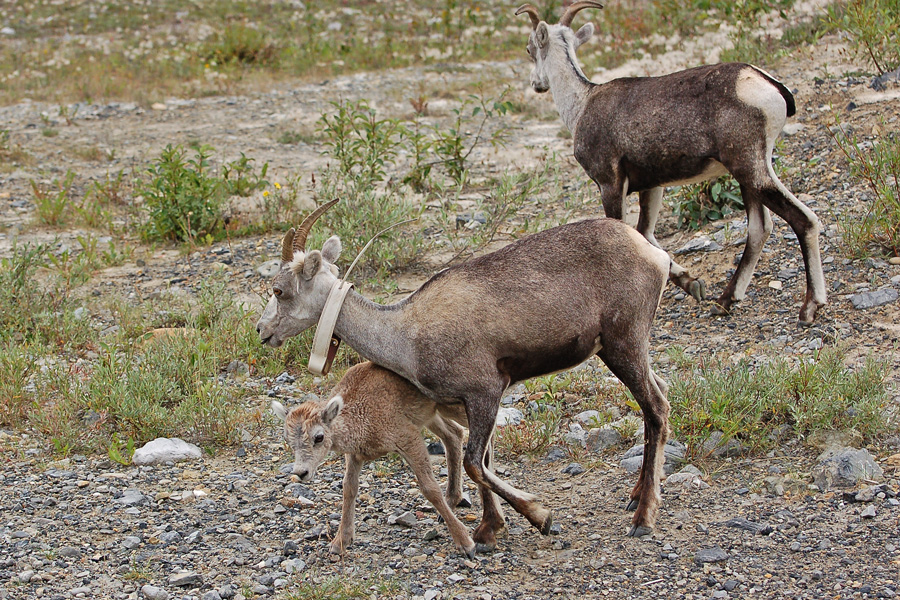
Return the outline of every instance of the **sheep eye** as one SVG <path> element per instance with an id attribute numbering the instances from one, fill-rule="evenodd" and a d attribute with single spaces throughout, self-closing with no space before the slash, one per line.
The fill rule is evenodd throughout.
<path id="1" fill-rule="evenodd" d="M 273 288 L 273 293 L 275 297 L 281 297 L 282 293 L 282 290 L 278 288 Z"/>
<path id="2" fill-rule="evenodd" d="M 324 440 L 324 434 L 320 432 L 315 435 L 314 440 L 314 444 L 316 445 L 321 444 Z"/>

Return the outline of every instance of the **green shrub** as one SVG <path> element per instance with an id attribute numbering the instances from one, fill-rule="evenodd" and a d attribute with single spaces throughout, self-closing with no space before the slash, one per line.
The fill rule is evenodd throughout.
<path id="1" fill-rule="evenodd" d="M 281 52 L 276 45 L 269 42 L 265 33 L 255 28 L 240 24 L 227 25 L 224 32 L 212 34 L 201 53 L 205 59 L 221 65 L 235 63 L 245 65 L 271 66 L 277 63 Z"/>
<path id="2" fill-rule="evenodd" d="M 210 146 L 202 145 L 197 149 L 194 157 L 187 160 L 185 148 L 168 144 L 147 172 L 148 179 L 138 183 L 136 192 L 142 196 L 149 211 L 149 219 L 144 225 L 142 233 L 147 240 L 168 240 L 193 242 L 200 236 L 217 234 L 222 225 L 221 211 L 226 198 L 226 185 L 210 168 L 209 159 L 213 150 Z"/>
<path id="3" fill-rule="evenodd" d="M 873 196 L 863 217 L 849 214 L 841 215 L 839 219 L 845 243 L 853 254 L 858 257 L 874 253 L 900 256 L 900 137 L 890 135 L 868 145 L 858 143 L 856 139 L 845 134 L 841 128 L 833 137 L 850 164 L 851 173 L 865 183 Z"/>
<path id="4" fill-rule="evenodd" d="M 827 23 L 834 30 L 845 32 L 852 52 L 857 57 L 861 57 L 875 68 L 879 75 L 900 68 L 900 0 L 850 0 L 830 5 L 827 9 Z"/>

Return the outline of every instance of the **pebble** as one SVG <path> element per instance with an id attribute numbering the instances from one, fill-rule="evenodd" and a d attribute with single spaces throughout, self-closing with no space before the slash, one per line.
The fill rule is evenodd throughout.
<path id="1" fill-rule="evenodd" d="M 168 592 L 163 589 L 148 584 L 141 587 L 141 595 L 147 600 L 168 600 L 169 596 Z"/>
<path id="2" fill-rule="evenodd" d="M 720 546 L 713 546 L 715 547 L 705 548 L 700 550 L 695 553 L 694 562 L 698 564 L 715 563 L 725 561 L 729 558 L 727 553 Z"/>

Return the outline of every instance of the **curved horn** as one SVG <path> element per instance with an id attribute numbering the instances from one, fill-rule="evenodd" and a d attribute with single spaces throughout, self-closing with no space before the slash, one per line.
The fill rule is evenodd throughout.
<path id="1" fill-rule="evenodd" d="M 325 212 L 338 202 L 338 198 L 322 205 L 316 209 L 305 218 L 298 228 L 293 241 L 292 247 L 294 251 L 304 251 L 306 246 L 307 237 L 315 221 Z"/>
<path id="2" fill-rule="evenodd" d="M 292 246 L 295 235 L 295 229 L 291 228 L 286 233 L 282 240 L 281 257 L 282 262 L 286 263 L 292 261 L 293 257 L 293 248 Z"/>
<path id="3" fill-rule="evenodd" d="M 537 10 L 533 5 L 529 4 L 524 4 L 518 8 L 515 13 L 516 16 L 525 13 L 530 17 L 534 31 L 536 29 L 541 20 Z"/>
<path id="4" fill-rule="evenodd" d="M 592 0 L 581 0 L 570 5 L 559 21 L 559 24 L 568 27 L 570 27 L 572 21 L 575 15 L 583 9 L 588 8 L 597 8 L 602 9 L 603 5 L 599 2 Z"/>

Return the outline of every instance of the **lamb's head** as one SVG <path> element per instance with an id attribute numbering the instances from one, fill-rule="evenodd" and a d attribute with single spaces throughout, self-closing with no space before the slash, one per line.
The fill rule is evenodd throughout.
<path id="1" fill-rule="evenodd" d="M 339 275 L 335 263 L 341 251 L 341 241 L 334 235 L 326 241 L 321 250 L 306 251 L 306 239 L 313 222 L 326 210 L 334 204 L 336 200 L 320 206 L 305 219 L 296 232 L 293 228 L 287 232 L 282 241 L 281 268 L 272 283 L 273 293 L 257 324 L 257 330 L 263 343 L 276 347 L 281 346 L 288 338 L 298 334 L 315 325 L 320 316 L 330 290 Z"/>
<path id="2" fill-rule="evenodd" d="M 326 402 L 314 401 L 307 401 L 288 411 L 280 402 L 273 401 L 271 406 L 274 413 L 284 421 L 284 431 L 285 439 L 294 453 L 294 461 L 293 472 L 303 481 L 311 480 L 318 466 L 325 460 L 333 445 L 332 425 L 344 406 L 342 396 L 335 396 Z"/>
<path id="3" fill-rule="evenodd" d="M 516 15 L 527 14 L 531 19 L 533 30 L 529 37 L 526 50 L 534 65 L 531 77 L 531 84 L 534 90 L 539 93 L 547 92 L 550 88 L 549 70 L 553 67 L 549 58 L 551 47 L 554 41 L 562 41 L 560 56 L 567 57 L 571 52 L 571 59 L 575 65 L 574 50 L 591 38 L 594 32 L 594 25 L 588 22 L 575 33 L 570 27 L 573 18 L 583 8 L 603 8 L 602 4 L 592 0 L 575 2 L 569 6 L 556 25 L 549 24 L 541 19 L 537 9 L 528 3 L 517 8 Z"/>

